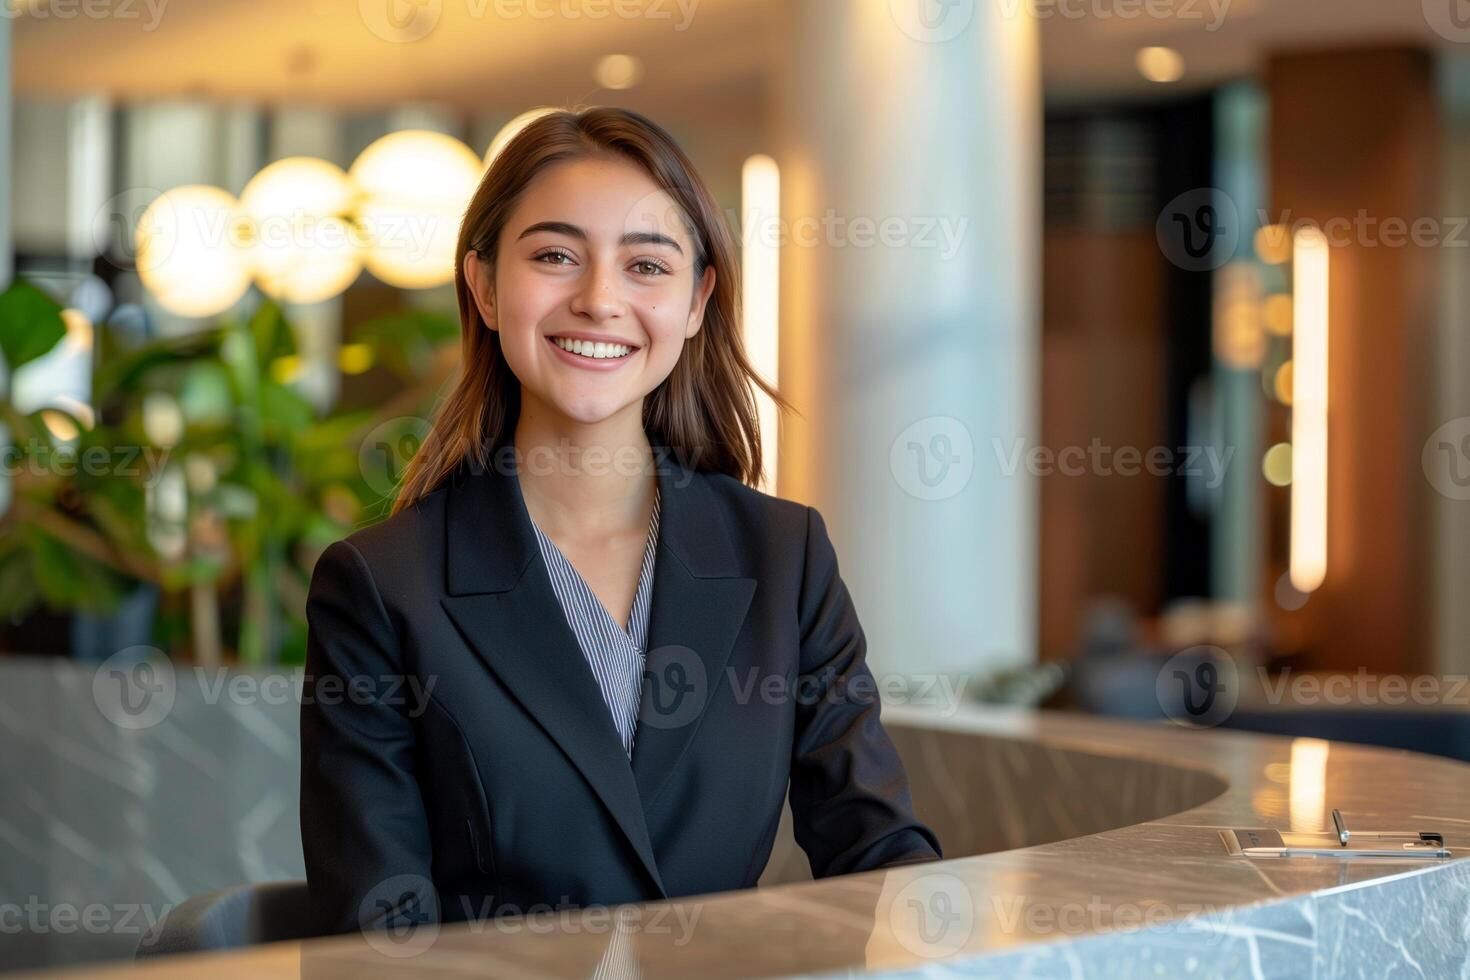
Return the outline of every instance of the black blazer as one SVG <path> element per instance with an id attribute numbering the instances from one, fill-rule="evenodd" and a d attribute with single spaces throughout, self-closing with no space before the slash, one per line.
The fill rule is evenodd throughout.
<path id="1" fill-rule="evenodd" d="M 661 509 L 643 691 L 631 765 L 596 682 L 556 598 L 525 507 L 512 457 L 502 452 L 488 470 L 462 470 L 415 506 L 326 548 L 314 569 L 307 606 L 309 637 L 301 719 L 301 829 L 311 900 L 323 934 L 429 918 L 446 922 L 548 908 L 648 900 L 752 887 L 765 868 L 789 786 L 796 838 L 817 877 L 940 858 L 940 842 L 913 814 L 904 767 L 881 725 L 874 681 L 865 663 L 865 639 L 821 517 L 814 508 L 760 493 L 730 477 L 693 470 L 660 454 Z"/>

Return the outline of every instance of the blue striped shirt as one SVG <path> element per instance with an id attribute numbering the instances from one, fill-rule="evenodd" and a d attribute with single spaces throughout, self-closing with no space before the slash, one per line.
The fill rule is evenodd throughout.
<path id="1" fill-rule="evenodd" d="M 616 622 L 581 576 L 546 534 L 532 521 L 555 593 L 599 686 L 625 750 L 631 759 L 641 688 L 660 511 L 660 491 L 656 484 L 654 504 L 636 591 L 627 628 Z"/>

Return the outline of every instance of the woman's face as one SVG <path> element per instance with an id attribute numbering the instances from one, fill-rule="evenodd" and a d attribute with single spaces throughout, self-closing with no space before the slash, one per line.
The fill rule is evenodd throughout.
<path id="1" fill-rule="evenodd" d="M 641 423 L 641 401 L 673 371 L 686 339 L 698 332 L 716 274 L 711 267 L 697 284 L 692 273 L 696 246 L 678 215 L 673 199 L 635 165 L 623 161 L 582 159 L 551 165 L 528 186 L 500 233 L 496 265 L 492 271 L 472 253 L 466 256 L 466 275 L 486 324 L 499 331 L 503 355 L 522 386 L 523 403 L 528 397 L 580 424 L 595 424 L 635 405 Z M 625 354 L 591 346 L 595 340 L 631 347 Z M 576 339 L 580 353 L 565 349 Z"/>

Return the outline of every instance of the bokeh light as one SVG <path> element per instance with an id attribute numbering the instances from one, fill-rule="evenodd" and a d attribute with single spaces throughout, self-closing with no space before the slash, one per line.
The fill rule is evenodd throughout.
<path id="1" fill-rule="evenodd" d="M 1184 75 L 1184 60 L 1178 51 L 1167 47 L 1152 46 L 1140 49 L 1135 60 L 1139 72 L 1148 80 L 1157 83 L 1172 83 L 1178 81 Z"/>
<path id="2" fill-rule="evenodd" d="M 403 130 L 386 135 L 365 148 L 348 173 L 362 193 L 358 217 L 368 246 L 363 260 L 370 271 L 383 282 L 403 288 L 430 288 L 452 281 L 457 261 L 455 250 L 461 217 L 482 175 L 482 159 L 460 141 L 441 133 L 424 130 Z"/>
<path id="3" fill-rule="evenodd" d="M 1290 293 L 1276 293 L 1267 297 L 1262 305 L 1262 323 L 1268 333 L 1277 336 L 1290 336 L 1293 325 L 1293 301 Z"/>
<path id="4" fill-rule="evenodd" d="M 1265 452 L 1262 462 L 1262 471 L 1265 478 L 1272 486 L 1282 487 L 1290 485 L 1292 476 L 1292 446 L 1288 443 L 1282 442 L 1272 446 Z"/>
<path id="5" fill-rule="evenodd" d="M 1283 225 L 1268 225 L 1257 229 L 1253 237 L 1253 248 L 1259 260 L 1268 265 L 1279 265 L 1291 260 L 1292 244 L 1291 230 Z"/>
<path id="6" fill-rule="evenodd" d="M 266 166 L 245 186 L 240 199 L 240 210 L 248 238 L 247 259 L 262 290 L 274 298 L 289 302 L 308 303 L 325 300 L 345 290 L 361 272 L 361 256 L 350 217 L 357 191 L 344 170 L 327 161 L 308 157 L 289 157 Z"/>
<path id="7" fill-rule="evenodd" d="M 205 185 L 185 185 L 166 192 L 151 203 L 138 222 L 135 239 L 138 275 L 146 288 L 163 308 L 182 316 L 205 317 L 221 313 L 240 299 L 249 287 L 252 273 L 241 252 L 236 198 L 219 188 Z"/>
<path id="8" fill-rule="evenodd" d="M 626 54 L 610 54 L 599 59 L 595 68 L 595 76 L 599 85 L 606 89 L 623 90 L 634 87 L 641 79 L 643 72 L 643 65 L 640 59 Z"/>

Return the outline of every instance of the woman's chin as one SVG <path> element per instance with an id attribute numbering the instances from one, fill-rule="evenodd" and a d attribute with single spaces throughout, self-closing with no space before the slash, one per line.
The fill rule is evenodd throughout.
<path id="1" fill-rule="evenodd" d="M 596 397 L 572 400 L 554 399 L 549 403 L 569 422 L 580 425 L 596 425 L 614 418 L 628 406 L 625 400 Z"/>

